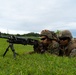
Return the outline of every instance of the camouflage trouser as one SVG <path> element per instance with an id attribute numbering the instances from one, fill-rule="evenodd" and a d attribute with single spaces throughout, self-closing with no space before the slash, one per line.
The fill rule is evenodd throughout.
<path id="1" fill-rule="evenodd" d="M 70 54 L 70 57 L 76 57 L 76 49 L 73 49 Z"/>

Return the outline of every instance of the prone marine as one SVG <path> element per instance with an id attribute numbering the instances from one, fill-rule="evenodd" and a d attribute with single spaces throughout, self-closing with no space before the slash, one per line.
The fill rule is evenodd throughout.
<path id="1" fill-rule="evenodd" d="M 60 44 L 59 49 L 59 56 L 64 56 L 75 57 L 76 55 L 76 41 L 75 43 L 73 39 L 72 41 L 73 37 L 70 31 L 68 30 L 64 30 L 60 32 L 59 39 L 59 46 Z"/>
<path id="2" fill-rule="evenodd" d="M 39 45 L 38 47 L 34 48 L 34 51 L 40 51 L 38 52 L 43 53 L 47 52 L 51 54 L 58 55 L 59 55 L 59 43 L 57 42 L 57 38 L 56 33 L 53 32 L 55 31 L 46 30 L 42 30 L 40 34 L 41 39 L 40 44 L 41 42 L 43 46 Z"/>

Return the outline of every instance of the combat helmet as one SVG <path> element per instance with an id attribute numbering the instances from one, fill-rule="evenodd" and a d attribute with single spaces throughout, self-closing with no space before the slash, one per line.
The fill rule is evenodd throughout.
<path id="1" fill-rule="evenodd" d="M 46 36 L 50 39 L 54 39 L 53 38 L 51 31 L 47 30 L 42 30 L 40 36 Z"/>
<path id="2" fill-rule="evenodd" d="M 59 38 L 62 38 L 67 37 L 71 39 L 72 39 L 72 35 L 70 31 L 68 30 L 64 30 L 60 32 Z"/>

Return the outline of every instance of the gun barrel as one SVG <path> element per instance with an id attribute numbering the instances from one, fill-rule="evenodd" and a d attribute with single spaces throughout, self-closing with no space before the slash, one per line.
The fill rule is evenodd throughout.
<path id="1" fill-rule="evenodd" d="M 9 37 L 7 36 L 0 36 L 0 38 L 9 39 Z"/>

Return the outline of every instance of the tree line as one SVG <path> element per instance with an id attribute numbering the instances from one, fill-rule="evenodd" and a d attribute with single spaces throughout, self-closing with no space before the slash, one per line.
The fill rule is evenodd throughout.
<path id="1" fill-rule="evenodd" d="M 29 37 L 30 36 L 39 37 L 39 35 L 41 34 L 32 32 L 25 34 L 15 34 L 3 33 L 0 32 L 0 34 L 6 36 L 11 35 L 20 36 L 24 36 L 25 38 L 25 36 Z"/>

